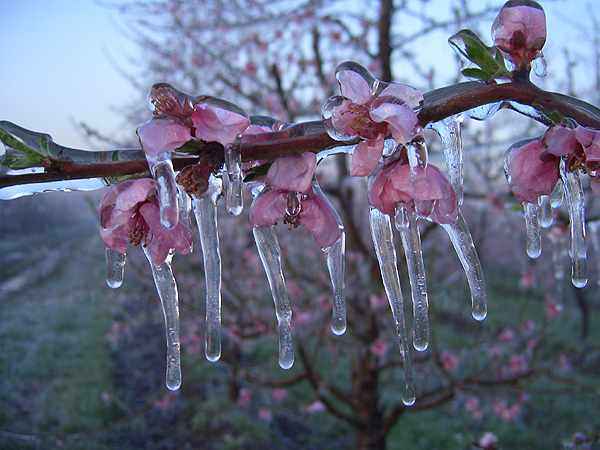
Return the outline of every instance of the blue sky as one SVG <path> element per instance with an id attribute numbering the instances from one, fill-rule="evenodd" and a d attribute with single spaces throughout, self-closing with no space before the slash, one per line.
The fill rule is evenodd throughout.
<path id="1" fill-rule="evenodd" d="M 84 121 L 104 132 L 118 130 L 122 123 L 119 115 L 113 112 L 113 108 L 139 97 L 116 69 L 111 59 L 121 66 L 127 67 L 128 56 L 136 56 L 136 48 L 128 41 L 119 25 L 117 13 L 93 0 L 0 0 L 0 119 L 10 120 L 28 128 L 50 133 L 58 143 L 73 146 L 86 146 L 73 124 L 72 120 Z M 589 53 L 583 34 L 570 25 L 566 27 L 565 18 L 574 23 L 589 23 L 588 14 L 596 0 L 542 1 L 547 11 L 550 34 L 546 53 L 554 57 L 554 68 L 558 68 L 559 47 L 566 42 L 577 44 L 580 52 Z M 436 58 L 439 52 L 449 52 L 443 36 L 435 36 L 436 42 L 430 43 L 426 60 L 448 61 L 447 56 Z M 445 0 L 435 0 L 442 5 Z"/>

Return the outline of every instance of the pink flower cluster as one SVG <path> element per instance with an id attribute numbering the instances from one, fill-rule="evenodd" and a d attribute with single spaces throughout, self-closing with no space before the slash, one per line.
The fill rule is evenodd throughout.
<path id="1" fill-rule="evenodd" d="M 390 136 L 399 144 L 407 144 L 422 133 L 415 110 L 423 99 L 422 93 L 412 87 L 398 83 L 384 83 L 373 77 L 364 67 L 352 62 L 341 63 L 335 73 L 340 86 L 341 96 L 331 97 L 323 107 L 323 114 L 329 134 L 336 140 L 349 140 L 360 138 L 360 143 L 355 147 L 352 159 L 351 174 L 355 176 L 367 176 L 374 170 L 383 153 L 384 147 L 384 140 Z"/>
<path id="2" fill-rule="evenodd" d="M 158 201 L 156 195 L 156 186 L 154 180 L 145 178 L 136 180 L 129 180 L 116 185 L 108 189 L 101 200 L 99 211 L 101 228 L 100 233 L 106 246 L 122 254 L 126 252 L 128 244 L 137 245 L 144 245 L 148 249 L 154 264 L 159 265 L 163 263 L 171 251 L 176 251 L 182 254 L 190 254 L 192 243 L 191 232 L 186 224 L 180 222 L 174 227 L 170 229 L 165 228 L 160 222 Z"/>
<path id="3" fill-rule="evenodd" d="M 335 212 L 327 200 L 318 189 L 314 187 L 312 182 L 316 167 L 316 156 L 312 153 L 308 153 L 277 158 L 269 169 L 265 179 L 266 188 L 253 202 L 250 212 L 250 221 L 253 226 L 268 226 L 273 225 L 281 221 L 295 227 L 301 225 L 310 231 L 316 241 L 323 249 L 335 243 L 342 233 L 342 229 Z"/>
<path id="4" fill-rule="evenodd" d="M 561 157 L 567 159 L 567 168 L 574 168 L 585 167 L 592 176 L 592 188 L 598 192 L 600 185 L 600 179 L 595 174 L 600 165 L 600 130 L 596 130 L 579 126 L 573 129 L 562 125 L 550 127 L 542 138 L 534 139 L 514 144 L 509 150 L 507 158 L 507 172 L 511 189 L 519 201 L 523 202 L 536 203 L 540 195 L 550 195 L 559 179 L 559 165 Z"/>

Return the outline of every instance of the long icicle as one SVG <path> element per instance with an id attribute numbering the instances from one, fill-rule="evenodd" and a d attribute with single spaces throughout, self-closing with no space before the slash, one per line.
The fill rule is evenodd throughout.
<path id="1" fill-rule="evenodd" d="M 526 233 L 526 252 L 529 257 L 535 259 L 541 255 L 541 236 L 539 219 L 540 211 L 540 207 L 536 204 L 525 202 L 523 203 Z"/>
<path id="2" fill-rule="evenodd" d="M 563 189 L 562 182 L 563 181 L 559 180 L 550 196 L 551 206 L 554 209 L 560 208 L 563 202 Z"/>
<path id="3" fill-rule="evenodd" d="M 147 248 L 143 247 L 146 256 L 150 264 L 156 288 L 160 298 L 165 322 L 167 350 L 166 385 L 169 390 L 176 390 L 180 388 L 182 380 L 181 374 L 179 324 L 178 293 L 176 282 L 172 272 L 171 263 L 172 255 L 169 255 L 164 263 L 159 265 L 155 265 Z"/>
<path id="4" fill-rule="evenodd" d="M 472 305 L 472 314 L 473 318 L 479 321 L 484 320 L 487 314 L 487 295 L 483 271 L 467 224 L 461 212 L 459 211 L 458 220 L 454 223 L 441 225 L 448 234 L 465 272 L 468 283 L 470 289 Z"/>
<path id="5" fill-rule="evenodd" d="M 107 270 L 106 282 L 109 287 L 115 289 L 121 287 L 123 283 L 125 265 L 126 263 L 126 253 L 122 254 L 107 247 L 105 251 Z"/>
<path id="6" fill-rule="evenodd" d="M 343 232 L 336 242 L 324 250 L 327 258 L 327 265 L 332 285 L 333 293 L 333 299 L 331 329 L 335 335 L 343 335 L 347 327 L 345 296 L 344 290 L 345 286 L 345 232 Z"/>
<path id="7" fill-rule="evenodd" d="M 220 247 L 217 223 L 217 200 L 221 192 L 220 180 L 211 175 L 209 182 L 209 189 L 202 197 L 193 199 L 192 203 L 198 229 L 203 256 L 203 260 L 205 275 L 206 297 L 206 321 L 205 344 L 205 356 L 209 361 L 214 362 L 220 359 L 221 353 L 221 266 Z"/>
<path id="8" fill-rule="evenodd" d="M 413 371 L 404 312 L 403 299 L 397 266 L 396 252 L 394 247 L 393 232 L 390 217 L 371 207 L 370 214 L 370 225 L 372 237 L 378 260 L 384 286 L 395 324 L 397 339 L 404 366 L 405 385 L 402 394 L 402 400 L 404 404 L 409 406 L 414 404 L 416 396 Z"/>
<path id="9" fill-rule="evenodd" d="M 155 157 L 151 157 L 147 156 L 147 161 L 152 174 L 156 182 L 160 212 L 160 219 L 161 223 L 164 227 L 169 229 L 175 227 L 179 220 L 179 213 L 178 194 L 174 171 L 171 159 L 171 152 L 165 152 Z"/>
<path id="10" fill-rule="evenodd" d="M 291 368 L 294 362 L 294 353 L 291 324 L 292 314 L 292 310 L 282 270 L 281 251 L 274 227 L 270 226 L 264 227 L 253 227 L 253 233 L 260 258 L 268 280 L 272 295 L 275 307 L 275 311 L 278 324 L 279 350 L 279 364 L 281 368 L 286 369 Z"/>
<path id="11" fill-rule="evenodd" d="M 578 288 L 584 288 L 587 284 L 587 252 L 585 238 L 585 198 L 580 176 L 578 171 L 567 171 L 566 162 L 562 159 L 560 167 L 561 178 L 563 182 L 564 192 L 564 199 L 566 202 L 569 214 L 570 224 L 570 234 L 571 240 L 570 249 L 570 253 L 572 264 L 572 284 Z"/>
<path id="12" fill-rule="evenodd" d="M 458 116 L 450 117 L 439 122 L 432 124 L 432 128 L 438 133 L 442 142 L 444 155 L 451 184 L 457 196 L 458 206 L 462 205 L 463 201 L 463 186 L 464 182 L 463 171 L 463 144 L 461 131 L 461 127 L 463 120 L 463 116 L 459 115 Z"/>
<path id="13" fill-rule="evenodd" d="M 423 351 L 427 349 L 429 341 L 429 336 L 428 299 L 426 277 L 422 252 L 421 242 L 416 215 L 413 211 L 409 211 L 403 206 L 399 206 L 396 211 L 395 223 L 396 227 L 400 233 L 405 255 L 411 288 L 411 294 L 413 306 L 413 345 L 416 350 Z"/>
<path id="14" fill-rule="evenodd" d="M 345 298 L 345 234 L 343 224 L 341 218 L 329 200 L 322 191 L 315 177 L 312 182 L 313 190 L 318 197 L 330 207 L 336 218 L 338 226 L 342 232 L 337 241 L 327 248 L 323 249 L 326 255 L 327 260 L 327 264 L 333 291 L 332 315 L 331 330 L 336 335 L 340 335 L 344 334 L 347 328 L 347 317 Z"/>
<path id="15" fill-rule="evenodd" d="M 239 143 L 237 144 L 229 144 L 225 149 L 225 166 L 227 181 L 225 199 L 226 208 L 229 214 L 236 216 L 240 215 L 243 210 L 243 176 L 241 162 L 241 155 Z"/>
<path id="16" fill-rule="evenodd" d="M 600 286 L 600 227 L 598 222 L 591 222 L 587 225 L 589 225 L 591 240 L 595 258 L 597 271 L 596 277 L 597 279 L 596 283 Z"/>
<path id="17" fill-rule="evenodd" d="M 542 228 L 550 228 L 552 225 L 554 220 L 553 215 L 550 196 L 546 195 L 543 195 L 538 198 L 538 203 L 540 208 L 539 221 Z"/>

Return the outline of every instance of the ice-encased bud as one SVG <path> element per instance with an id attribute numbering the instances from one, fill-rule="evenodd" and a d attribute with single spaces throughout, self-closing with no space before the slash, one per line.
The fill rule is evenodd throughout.
<path id="1" fill-rule="evenodd" d="M 509 0 L 501 9 L 492 26 L 492 35 L 495 44 L 518 69 L 528 66 L 532 60 L 538 56 L 546 41 L 546 19 L 544 11 L 540 4 L 531 0 Z"/>

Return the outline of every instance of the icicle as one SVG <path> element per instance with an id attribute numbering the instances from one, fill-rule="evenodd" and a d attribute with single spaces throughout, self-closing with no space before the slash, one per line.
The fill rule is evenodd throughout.
<path id="1" fill-rule="evenodd" d="M 413 306 L 413 345 L 416 350 L 422 351 L 427 350 L 429 337 L 428 300 L 426 279 L 420 238 L 416 215 L 413 211 L 408 211 L 404 206 L 399 206 L 396 211 L 395 224 L 400 233 L 405 255 L 411 288 L 411 294 Z"/>
<path id="2" fill-rule="evenodd" d="M 190 197 L 183 188 L 182 189 L 178 184 L 177 188 L 179 215 L 180 213 L 179 221 L 184 223 L 188 226 L 192 225 L 191 224 L 191 219 L 190 215 L 192 208 L 192 202 Z"/>
<path id="3" fill-rule="evenodd" d="M 394 246 L 393 235 L 390 217 L 371 207 L 370 214 L 370 225 L 372 237 L 378 260 L 384 286 L 392 312 L 396 330 L 396 335 L 404 366 L 405 385 L 402 394 L 403 404 L 412 405 L 415 401 L 415 389 L 413 372 L 404 313 L 403 298 L 398 274 L 396 254 Z"/>
<path id="4" fill-rule="evenodd" d="M 209 361 L 214 362 L 220 359 L 221 353 L 221 265 L 220 248 L 217 224 L 217 200 L 222 191 L 221 180 L 211 175 L 208 190 L 202 197 L 193 199 L 192 204 L 198 228 L 203 257 L 205 275 L 206 297 L 206 321 L 205 344 L 205 356 Z"/>
<path id="5" fill-rule="evenodd" d="M 534 203 L 524 202 L 523 205 L 526 230 L 526 249 L 528 257 L 535 259 L 541 255 L 541 239 L 539 219 L 540 207 Z"/>
<path id="6" fill-rule="evenodd" d="M 540 209 L 540 214 L 539 219 L 540 225 L 544 228 L 550 228 L 552 225 L 554 220 L 553 215 L 550 196 L 546 195 L 539 196 L 538 202 Z"/>
<path id="7" fill-rule="evenodd" d="M 596 260 L 597 270 L 597 284 L 600 285 L 600 237 L 599 235 L 600 231 L 598 222 L 590 222 L 589 224 L 592 246 L 594 251 L 594 255 Z"/>
<path id="8" fill-rule="evenodd" d="M 563 190 L 562 181 L 559 180 L 550 196 L 551 206 L 554 209 L 560 208 L 563 202 Z"/>
<path id="9" fill-rule="evenodd" d="M 461 132 L 461 126 L 463 119 L 462 115 L 457 115 L 432 124 L 432 128 L 438 133 L 442 142 L 445 161 L 447 166 L 448 174 L 453 188 L 456 193 L 459 207 L 463 202 L 463 144 Z"/>
<path id="10" fill-rule="evenodd" d="M 345 333 L 347 327 L 345 297 L 344 291 L 345 285 L 344 274 L 345 276 L 345 234 L 343 231 L 340 238 L 332 245 L 324 250 L 327 257 L 327 265 L 332 285 L 334 298 L 333 299 L 331 331 L 336 335 L 341 335 Z"/>
<path id="11" fill-rule="evenodd" d="M 543 78 L 547 76 L 547 63 L 545 58 L 542 52 L 540 52 L 539 56 L 533 60 L 532 65 L 533 70 L 536 75 L 541 78 Z"/>
<path id="12" fill-rule="evenodd" d="M 294 362 L 294 353 L 291 328 L 292 310 L 282 270 L 281 255 L 281 249 L 273 226 L 266 227 L 253 227 L 253 233 L 261 261 L 267 277 L 273 298 L 278 325 L 279 345 L 279 364 L 281 368 L 286 369 L 291 368 Z"/>
<path id="13" fill-rule="evenodd" d="M 106 248 L 105 250 L 107 269 L 107 273 L 106 282 L 109 287 L 115 289 L 121 287 L 123 283 L 124 274 L 124 270 L 126 262 L 126 253 L 122 254 L 110 248 Z"/>
<path id="14" fill-rule="evenodd" d="M 458 218 L 455 223 L 441 225 L 447 233 L 451 241 L 464 270 L 470 288 L 472 304 L 472 314 L 473 318 L 479 321 L 484 320 L 487 314 L 487 296 L 483 271 L 467 224 L 461 212 L 459 212 Z"/>
<path id="15" fill-rule="evenodd" d="M 166 330 L 167 352 L 166 385 L 168 389 L 173 390 L 179 389 L 181 385 L 181 372 L 180 351 L 179 326 L 178 290 L 171 266 L 172 255 L 169 255 L 164 263 L 160 265 L 155 265 L 152 260 L 149 250 L 145 247 L 142 248 L 150 264 L 156 288 L 160 298 L 164 317 Z"/>
<path id="16" fill-rule="evenodd" d="M 227 178 L 226 194 L 225 198 L 226 208 L 229 214 L 236 216 L 240 215 L 243 209 L 243 175 L 241 165 L 241 154 L 239 144 L 229 144 L 225 150 L 225 167 Z"/>
<path id="17" fill-rule="evenodd" d="M 586 286 L 587 282 L 587 254 L 585 238 L 585 201 L 584 194 L 579 172 L 575 171 L 567 171 L 566 162 L 562 159 L 560 167 L 561 178 L 563 182 L 564 192 L 564 198 L 568 208 L 570 223 L 570 234 L 571 240 L 570 253 L 572 264 L 572 282 L 575 287 L 582 288 Z"/>
<path id="18" fill-rule="evenodd" d="M 315 176 L 312 182 L 313 191 L 322 201 L 328 205 L 335 216 L 338 226 L 342 232 L 337 241 L 327 248 L 323 249 L 327 257 L 327 265 L 333 290 L 332 320 L 331 327 L 332 332 L 336 335 L 341 335 L 345 333 L 347 326 L 345 296 L 345 233 L 341 218 L 329 200 L 322 191 Z"/>
<path id="19" fill-rule="evenodd" d="M 160 211 L 160 221 L 163 226 L 170 229 L 177 225 L 179 219 L 177 187 L 170 152 L 164 152 L 155 158 L 147 156 L 147 160 L 152 174 L 156 182 L 157 188 Z"/>

